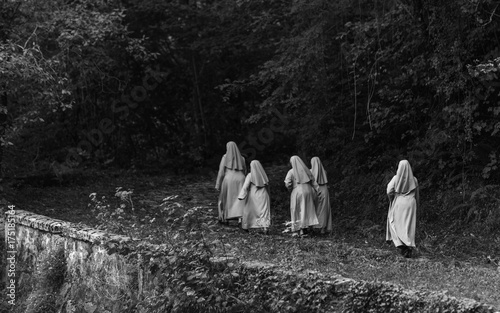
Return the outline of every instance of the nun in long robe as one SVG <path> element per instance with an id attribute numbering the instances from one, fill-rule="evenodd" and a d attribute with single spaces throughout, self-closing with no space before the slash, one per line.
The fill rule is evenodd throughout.
<path id="1" fill-rule="evenodd" d="M 242 214 L 241 208 L 233 205 L 237 200 L 238 195 L 244 183 L 246 171 L 245 159 L 241 155 L 236 143 L 232 142 L 227 143 L 227 149 L 226 153 L 222 158 L 220 164 L 217 178 L 215 188 L 220 191 L 218 202 L 219 221 L 224 222 L 228 220 L 241 218 Z"/>
<path id="2" fill-rule="evenodd" d="M 416 210 L 419 203 L 419 188 L 417 179 L 413 175 L 412 168 L 407 160 L 401 160 L 399 163 L 397 173 L 391 180 L 387 186 L 387 193 L 390 201 L 390 205 L 388 213 L 386 232 L 386 240 L 393 242 L 395 246 L 399 249 L 402 255 L 406 257 L 411 257 L 411 248 L 415 246 Z"/>
<path id="3" fill-rule="evenodd" d="M 267 233 L 269 227 L 271 223 L 270 206 L 269 180 L 260 162 L 254 159 L 250 164 L 250 173 L 246 176 L 245 181 L 238 196 L 239 201 L 235 205 L 237 206 L 242 205 L 243 209 L 241 228 L 247 230 L 250 228 L 262 228 Z"/>
<path id="4" fill-rule="evenodd" d="M 291 192 L 290 202 L 291 220 L 291 230 L 294 232 L 299 232 L 300 236 L 304 234 L 303 230 L 319 224 L 316 214 L 316 204 L 319 188 L 310 170 L 298 156 L 291 156 L 290 163 L 292 167 L 288 172 L 285 179 L 285 185 Z"/>
<path id="5" fill-rule="evenodd" d="M 332 215 L 329 196 L 329 193 L 327 185 L 328 181 L 327 178 L 327 174 L 319 158 L 314 156 L 311 160 L 311 171 L 316 182 L 319 186 L 319 190 L 320 192 L 318 196 L 316 209 L 316 213 L 318 220 L 318 225 L 313 227 L 321 229 L 321 233 L 330 232 L 332 231 Z"/>

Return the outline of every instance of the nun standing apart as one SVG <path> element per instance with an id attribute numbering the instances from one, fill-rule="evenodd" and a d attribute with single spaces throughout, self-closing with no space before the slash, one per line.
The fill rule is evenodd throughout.
<path id="1" fill-rule="evenodd" d="M 262 228 L 267 235 L 271 221 L 270 208 L 269 180 L 260 162 L 254 159 L 250 164 L 250 172 L 246 177 L 245 181 L 238 197 L 239 201 L 234 206 L 242 206 L 242 221 L 241 228 L 247 231 L 250 228 Z"/>
<path id="2" fill-rule="evenodd" d="M 322 234 L 332 231 L 332 215 L 329 196 L 329 193 L 327 185 L 328 181 L 327 178 L 327 174 L 319 158 L 314 156 L 311 160 L 311 171 L 316 182 L 319 186 L 320 193 L 317 200 L 316 213 L 318 220 L 319 224 L 313 227 L 320 229 Z"/>
<path id="3" fill-rule="evenodd" d="M 285 179 L 285 185 L 291 192 L 290 204 L 291 218 L 291 229 L 294 233 L 293 236 L 304 236 L 304 230 L 312 226 L 318 225 L 318 219 L 316 215 L 316 208 L 315 206 L 317 194 L 319 193 L 319 187 L 314 178 L 310 170 L 298 156 L 291 156 L 290 163 L 292 167 L 288 172 Z"/>
<path id="4" fill-rule="evenodd" d="M 227 149 L 226 153 L 221 160 L 215 187 L 220 192 L 218 202 L 219 221 L 224 223 L 231 219 L 236 219 L 241 218 L 242 214 L 241 207 L 233 206 L 242 187 L 245 179 L 246 169 L 245 160 L 241 155 L 237 145 L 231 141 L 227 143 Z"/>
<path id="5" fill-rule="evenodd" d="M 387 222 L 386 239 L 389 243 L 391 240 L 403 256 L 407 258 L 411 257 L 412 248 L 415 247 L 416 212 L 419 204 L 419 188 L 417 179 L 413 175 L 412 168 L 407 160 L 402 160 L 399 163 L 396 175 L 391 180 L 387 186 L 387 192 L 390 203 Z"/>

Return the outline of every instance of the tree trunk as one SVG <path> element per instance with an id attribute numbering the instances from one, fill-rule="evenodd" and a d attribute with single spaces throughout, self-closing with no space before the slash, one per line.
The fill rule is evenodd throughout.
<path id="1" fill-rule="evenodd" d="M 201 133 L 203 133 L 203 142 L 206 146 L 207 142 L 207 138 L 205 121 L 202 103 L 201 98 L 201 94 L 199 86 L 198 75 L 198 71 L 196 65 L 195 57 L 195 53 L 193 51 L 191 55 L 191 60 L 193 76 L 194 91 L 193 104 L 193 110 L 198 111 L 196 115 L 199 119 L 201 124 Z M 198 130 L 198 118 L 196 118 L 195 121 Z M 200 133 L 197 133 L 198 136 L 201 142 Z"/>

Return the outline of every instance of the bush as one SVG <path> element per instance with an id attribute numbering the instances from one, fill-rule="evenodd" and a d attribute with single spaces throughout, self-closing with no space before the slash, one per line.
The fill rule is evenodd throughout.
<path id="1" fill-rule="evenodd" d="M 461 300 L 438 293 L 427 293 L 406 291 L 399 287 L 385 283 L 367 282 L 355 282 L 350 286 L 344 303 L 343 312 L 365 312 L 369 313 L 386 312 L 429 312 L 468 313 L 493 312 L 493 309 L 471 300 Z"/>
<path id="2" fill-rule="evenodd" d="M 63 285 L 66 274 L 66 261 L 64 251 L 64 246 L 58 245 L 54 251 L 47 253 L 45 258 L 42 258 L 35 271 L 33 274 L 32 280 L 34 287 L 31 293 L 28 297 L 26 301 L 27 304 L 26 313 L 46 313 L 57 312 L 57 303 L 58 292 Z"/>

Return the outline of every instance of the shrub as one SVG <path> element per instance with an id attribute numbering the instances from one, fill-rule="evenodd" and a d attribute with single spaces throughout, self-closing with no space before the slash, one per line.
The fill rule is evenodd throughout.
<path id="1" fill-rule="evenodd" d="M 31 293 L 26 300 L 27 304 L 26 313 L 46 313 L 57 312 L 57 308 L 56 304 L 58 293 L 64 282 L 66 274 L 66 262 L 63 245 L 58 244 L 53 251 L 45 251 L 45 255 L 39 262 L 33 275 L 32 280 L 34 287 Z"/>

